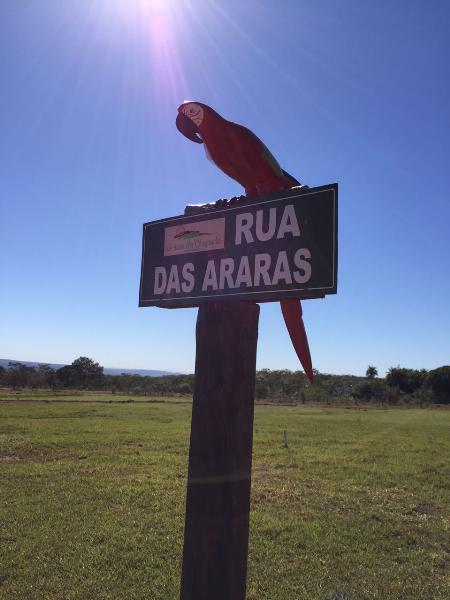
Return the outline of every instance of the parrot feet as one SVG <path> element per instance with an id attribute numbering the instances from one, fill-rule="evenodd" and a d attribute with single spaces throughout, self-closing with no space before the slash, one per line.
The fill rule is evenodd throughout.
<path id="1" fill-rule="evenodd" d="M 236 196 L 229 199 L 220 199 L 215 202 L 215 207 L 225 207 L 234 205 L 239 203 L 245 200 L 247 200 L 246 196 Z"/>
<path id="2" fill-rule="evenodd" d="M 209 210 L 219 208 L 224 208 L 235 205 L 248 200 L 247 196 L 236 196 L 229 199 L 220 199 L 214 202 L 206 204 L 200 204 L 196 205 L 192 204 L 187 205 L 183 214 L 188 215 L 201 214 L 206 212 Z"/>

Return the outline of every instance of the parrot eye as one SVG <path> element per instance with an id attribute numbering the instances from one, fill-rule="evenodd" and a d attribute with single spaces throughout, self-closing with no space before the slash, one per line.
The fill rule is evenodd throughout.
<path id="1" fill-rule="evenodd" d="M 198 127 L 202 124 L 203 120 L 204 113 L 203 109 L 200 105 L 193 103 L 189 103 L 181 107 L 182 113 L 188 118 Z"/>

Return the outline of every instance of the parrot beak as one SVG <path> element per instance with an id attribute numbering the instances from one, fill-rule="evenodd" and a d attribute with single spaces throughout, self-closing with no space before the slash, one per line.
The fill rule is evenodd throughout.
<path id="1" fill-rule="evenodd" d="M 179 112 L 176 119 L 176 126 L 179 131 L 186 137 L 192 141 L 198 143 L 203 143 L 203 141 L 199 134 L 197 129 L 194 123 L 185 115 L 181 112 Z"/>

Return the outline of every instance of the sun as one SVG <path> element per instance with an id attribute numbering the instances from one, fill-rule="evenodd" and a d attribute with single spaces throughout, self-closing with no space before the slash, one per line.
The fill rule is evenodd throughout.
<path id="1" fill-rule="evenodd" d="M 114 0 L 109 4 L 110 0 L 108 0 L 109 6 L 114 5 L 114 8 L 124 16 L 134 13 L 142 17 L 155 17 L 175 11 L 183 2 L 183 0 Z"/>
<path id="2" fill-rule="evenodd" d="M 158 99 L 158 103 L 178 107 L 181 98 L 189 96 L 189 88 L 187 84 L 180 46 L 181 42 L 187 38 L 189 30 L 189 15 L 192 11 L 193 3 L 201 0 L 93 0 L 94 11 L 97 16 L 97 20 L 104 28 L 109 30 L 111 39 L 126 40 L 131 53 L 139 47 L 139 63 L 146 66 L 146 77 L 150 83 L 152 91 Z"/>
<path id="3" fill-rule="evenodd" d="M 148 10 L 156 12 L 163 12 L 173 8 L 174 2 L 173 0 L 140 0 L 143 10 Z"/>

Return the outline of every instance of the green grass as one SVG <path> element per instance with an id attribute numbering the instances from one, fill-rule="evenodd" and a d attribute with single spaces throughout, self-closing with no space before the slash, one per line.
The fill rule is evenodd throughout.
<path id="1" fill-rule="evenodd" d="M 414 599 L 441 600 L 450 598 L 448 540 L 449 506 L 448 473 L 450 410 L 351 410 L 315 407 L 257 406 L 255 416 L 252 505 L 248 576 L 248 600 L 285 600 L 367 599 L 400 600 Z M 105 395 L 96 402 L 0 402 L 0 599 L 17 599 L 178 599 L 191 408 L 189 403 L 108 403 L 112 395 Z M 288 430 L 289 448 L 283 446 L 283 430 Z"/>
<path id="2" fill-rule="evenodd" d="M 121 403 L 140 402 L 149 403 L 153 402 L 176 403 L 192 403 L 192 396 L 155 396 L 137 395 L 119 392 L 114 394 L 107 391 L 59 390 L 54 392 L 46 390 L 40 389 L 33 390 L 29 389 L 19 389 L 15 391 L 5 388 L 0 388 L 0 402 L 10 402 L 14 401 L 27 402 L 34 402 L 39 401 L 47 403 L 53 402 L 110 403 Z"/>

